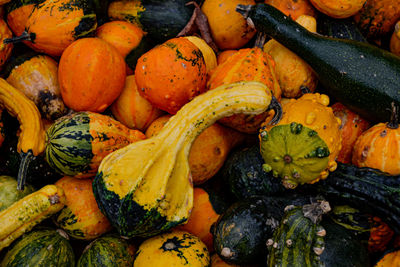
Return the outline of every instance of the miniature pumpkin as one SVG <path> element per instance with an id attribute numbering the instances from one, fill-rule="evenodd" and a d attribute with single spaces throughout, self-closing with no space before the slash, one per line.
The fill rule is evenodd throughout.
<path id="1" fill-rule="evenodd" d="M 364 131 L 368 129 L 370 123 L 358 115 L 347 108 L 341 103 L 337 102 L 332 107 L 335 116 L 341 119 L 340 131 L 342 138 L 342 147 L 338 155 L 337 161 L 348 164 L 351 164 L 352 152 L 355 143 L 357 139 Z"/>
<path id="2" fill-rule="evenodd" d="M 308 93 L 296 100 L 294 99 L 284 105 L 282 118 L 277 125 L 272 126 L 267 123 L 263 125 L 260 131 L 261 153 L 265 162 L 263 166 L 266 171 L 273 171 L 274 176 L 281 176 L 283 184 L 286 188 L 294 188 L 299 184 L 316 182 L 327 177 L 330 171 L 334 171 L 337 167 L 336 158 L 341 148 L 340 119 L 334 116 L 332 108 L 328 107 L 329 99 L 327 95 L 313 94 Z"/>
<path id="3" fill-rule="evenodd" d="M 54 217 L 54 221 L 58 227 L 60 227 L 67 232 L 69 236 L 78 239 L 90 240 L 96 238 L 112 229 L 111 228 L 111 224 L 99 209 L 93 194 L 92 183 L 93 179 L 78 179 L 66 176 L 56 182 L 55 185 L 63 189 L 66 200 L 65 207 Z"/>
<path id="4" fill-rule="evenodd" d="M 389 33 L 393 31 L 396 23 L 400 18 L 400 6 L 398 2 L 391 0 L 367 0 L 365 4 L 361 10 L 356 14 L 355 13 L 354 19 L 357 23 L 362 32 L 369 38 L 373 39 L 384 36 Z"/>
<path id="5" fill-rule="evenodd" d="M 150 44 L 147 38 L 145 38 L 145 34 L 142 29 L 135 25 L 131 23 L 124 21 L 112 21 L 104 24 L 97 28 L 96 33 L 96 37 L 102 39 L 115 47 L 124 59 L 127 64 L 131 69 L 135 68 L 137 61 L 140 56 L 151 48 Z"/>
<path id="6" fill-rule="evenodd" d="M 230 151 L 244 139 L 244 135 L 234 130 L 215 123 L 203 131 L 195 140 L 189 152 L 189 164 L 193 183 L 197 185 L 205 182 L 216 174 L 223 165 Z M 169 115 L 165 115 L 155 120 L 149 127 L 146 132 L 146 137 L 149 138 L 157 134 L 168 121 L 171 116 Z"/>
<path id="7" fill-rule="evenodd" d="M 396 250 L 398 251 L 395 251 L 388 253 L 380 260 L 378 262 L 376 265 L 376 267 L 396 267 L 400 266 L 400 250 Z"/>
<path id="8" fill-rule="evenodd" d="M 36 51 L 45 53 L 52 56 L 61 56 L 62 52 L 75 40 L 86 36 L 93 32 L 97 26 L 96 15 L 90 1 L 85 0 L 81 1 L 65 0 L 55 1 L 51 0 L 47 0 L 34 7 L 26 22 L 24 31 L 20 36 L 5 40 L 9 42 L 25 41 L 25 43 Z"/>
<path id="9" fill-rule="evenodd" d="M 299 16 L 304 15 L 306 15 L 316 17 L 316 11 L 313 6 L 309 1 L 310 0 L 264 0 L 265 4 L 268 4 L 273 6 L 281 11 L 286 15 L 291 17 L 295 21 Z"/>
<path id="10" fill-rule="evenodd" d="M 345 18 L 353 16 L 355 14 L 362 8 L 364 4 L 367 0 L 310 0 L 310 1 L 314 6 L 317 9 L 321 12 L 331 17 L 336 18 Z"/>
<path id="11" fill-rule="evenodd" d="M 275 70 L 283 96 L 290 98 L 300 97 L 302 94 L 301 88 L 306 87 L 311 92 L 315 91 L 318 81 L 315 73 L 307 63 L 294 53 L 273 39 L 272 39 L 264 45 L 263 50 L 273 58 L 276 64 Z M 314 17 L 302 15 L 297 18 L 296 22 L 312 32 L 316 32 L 316 21 Z"/>
<path id="12" fill-rule="evenodd" d="M 256 33 L 255 29 L 249 26 L 246 21 L 235 9 L 238 4 L 249 5 L 255 5 L 255 0 L 205 0 L 201 8 L 205 15 L 207 16 L 213 40 L 221 50 L 230 49 L 238 49 L 244 46 Z"/>
<path id="13" fill-rule="evenodd" d="M 144 241 L 139 247 L 136 256 L 134 264 L 135 267 L 145 267 L 150 266 L 154 267 L 175 266 L 177 267 L 182 266 L 188 266 L 205 267 L 210 265 L 210 258 L 209 253 L 206 247 L 198 237 L 183 231 L 174 230 L 170 232 L 156 236 Z"/>
<path id="14" fill-rule="evenodd" d="M 384 172 L 386 172 L 392 175 L 400 175 L 400 139 L 398 138 L 400 131 L 397 114 L 397 108 L 393 107 L 391 122 L 387 123 L 380 123 L 373 126 L 364 132 L 357 140 L 354 146 L 352 158 L 352 163 L 359 167 L 368 167 L 378 169 Z"/>
<path id="15" fill-rule="evenodd" d="M 85 111 L 102 112 L 119 96 L 123 89 L 125 84 L 126 70 L 126 65 L 122 57 L 114 47 L 106 42 L 99 38 L 84 38 L 76 41 L 67 48 L 61 57 L 58 71 L 58 75 L 61 93 L 63 100 L 67 106 L 76 111 Z"/>
<path id="16" fill-rule="evenodd" d="M 239 81 L 257 81 L 265 84 L 272 92 L 277 99 L 280 99 L 281 95 L 281 91 L 275 72 L 275 63 L 273 59 L 259 47 L 252 48 L 244 48 L 239 50 L 228 58 L 214 69 L 207 83 L 207 86 L 209 90 L 213 89 L 221 85 Z M 219 122 L 225 125 L 235 129 L 241 132 L 250 133 L 256 133 L 258 130 L 261 124 L 266 118 L 270 112 L 265 112 L 255 116 L 249 116 L 241 114 L 237 114 L 220 120 Z"/>
<path id="17" fill-rule="evenodd" d="M 111 106 L 111 111 L 115 118 L 123 124 L 128 127 L 134 129 L 145 131 L 154 120 L 161 116 L 163 112 L 155 107 L 143 97 L 140 94 L 137 87 L 134 75 L 131 75 L 126 77 L 125 87 L 119 97 L 114 102 Z"/>
<path id="18" fill-rule="evenodd" d="M 398 21 L 395 26 L 395 29 L 392 35 L 390 42 L 390 51 L 395 54 L 399 56 L 400 56 L 400 21 Z"/>
<path id="19" fill-rule="evenodd" d="M 205 87 L 207 75 L 206 65 L 201 50 L 185 37 L 171 39 L 164 43 L 155 47 L 140 57 L 135 68 L 135 77 L 137 85 L 142 96 L 146 98 L 154 106 L 171 114 L 175 114 L 180 108 L 194 97 L 205 91 Z"/>
<path id="20" fill-rule="evenodd" d="M 35 5 L 40 3 L 45 0 L 14 0 L 6 5 L 6 20 L 9 27 L 11 29 L 15 36 L 19 36 L 24 32 L 26 23 Z"/>

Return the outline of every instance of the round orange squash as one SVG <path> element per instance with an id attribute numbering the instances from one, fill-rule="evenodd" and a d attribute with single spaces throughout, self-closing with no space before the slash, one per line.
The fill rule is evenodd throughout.
<path id="1" fill-rule="evenodd" d="M 20 36 L 23 32 L 25 30 L 25 26 L 28 19 L 33 10 L 34 6 L 40 2 L 40 0 L 14 0 L 6 6 L 6 20 L 9 27 L 11 29 L 15 36 Z"/>
<path id="2" fill-rule="evenodd" d="M 146 130 L 152 122 L 163 114 L 163 112 L 155 107 L 149 102 L 139 94 L 134 75 L 126 76 L 125 86 L 120 95 L 117 99 L 111 106 L 111 111 L 115 118 L 126 126 L 133 129 L 138 129 L 142 131 Z"/>
<path id="3" fill-rule="evenodd" d="M 244 18 L 237 12 L 235 11 L 237 4 L 250 5 L 255 5 L 255 0 L 205 0 L 201 8 L 205 15 L 207 16 L 212 36 L 214 41 L 221 50 L 232 49 L 238 49 L 244 46 L 256 33 L 255 29 L 249 26 Z"/>
<path id="4" fill-rule="evenodd" d="M 357 139 L 369 126 L 369 122 L 364 119 L 357 114 L 351 111 L 342 104 L 338 102 L 331 106 L 335 116 L 341 119 L 340 131 L 342 138 L 342 146 L 337 158 L 337 161 L 348 164 L 351 164 L 352 152 L 355 143 Z"/>
<path id="5" fill-rule="evenodd" d="M 169 113 L 174 114 L 185 104 L 198 95 L 205 91 L 207 72 L 205 62 L 202 54 L 199 48 L 186 38 L 182 37 L 171 39 L 155 47 L 141 56 L 138 61 L 135 70 L 135 76 L 137 85 L 142 96 L 143 96 L 156 107 Z"/>
<path id="6" fill-rule="evenodd" d="M 391 123 L 380 123 L 373 126 L 364 132 L 357 140 L 354 146 L 352 158 L 352 163 L 359 167 L 368 167 L 378 169 L 384 172 L 386 172 L 392 175 L 400 175 L 400 130 L 396 114 L 396 108 L 393 112 Z"/>
<path id="7" fill-rule="evenodd" d="M 376 265 L 376 267 L 396 267 L 400 266 L 400 250 L 396 250 L 398 251 L 395 251 L 388 253 L 380 260 L 378 262 Z"/>
<path id="8" fill-rule="evenodd" d="M 69 176 L 65 176 L 56 182 L 55 185 L 62 188 L 66 197 L 66 205 L 54 218 L 56 225 L 66 231 L 72 238 L 89 240 L 93 239 L 107 232 L 112 228 L 110 223 L 107 219 L 101 212 L 98 207 L 93 193 L 92 184 L 93 179 L 78 179 Z"/>
<path id="9" fill-rule="evenodd" d="M 294 20 L 296 20 L 299 16 L 303 15 L 307 15 L 311 16 L 316 17 L 317 13 L 313 6 L 309 1 L 310 0 L 265 0 L 265 3 L 273 6 L 281 11 L 286 15 L 290 17 Z"/>
<path id="10" fill-rule="evenodd" d="M 367 0 L 310 0 L 310 1 L 314 6 L 317 9 L 321 12 L 331 17 L 336 18 L 345 18 L 350 17 L 357 13 L 363 6 L 366 1 Z"/>
<path id="11" fill-rule="evenodd" d="M 58 71 L 61 94 L 64 101 L 67 106 L 76 111 L 85 111 L 102 112 L 119 96 L 125 84 L 126 65 L 122 57 L 114 47 L 99 38 L 84 38 L 76 41 L 69 46 L 64 52 L 61 57 Z"/>

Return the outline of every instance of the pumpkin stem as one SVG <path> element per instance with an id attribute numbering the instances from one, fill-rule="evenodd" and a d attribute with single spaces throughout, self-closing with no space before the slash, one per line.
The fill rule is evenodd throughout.
<path id="1" fill-rule="evenodd" d="M 266 40 L 267 36 L 266 34 L 262 32 L 258 32 L 256 38 L 254 47 L 258 47 L 262 49 Z"/>
<path id="2" fill-rule="evenodd" d="M 304 217 L 308 218 L 315 224 L 321 220 L 322 215 L 328 213 L 331 209 L 329 202 L 322 200 L 317 200 L 319 201 L 310 204 L 304 205 L 302 209 Z"/>
<path id="3" fill-rule="evenodd" d="M 236 7 L 235 11 L 239 13 L 246 19 L 249 17 L 249 13 L 252 7 L 252 5 L 248 5 L 238 4 Z"/>
<path id="4" fill-rule="evenodd" d="M 24 41 L 33 41 L 35 38 L 35 34 L 33 33 L 29 34 L 28 32 L 24 31 L 21 35 L 16 37 L 10 38 L 8 38 L 4 39 L 3 43 L 6 44 L 7 44 L 14 43 L 12 44 L 18 43 Z"/>
<path id="5" fill-rule="evenodd" d="M 279 102 L 275 97 L 276 96 L 272 96 L 270 104 L 268 107 L 267 111 L 272 109 L 273 111 L 274 109 L 275 113 L 271 121 L 270 122 L 271 125 L 275 125 L 276 124 L 281 120 L 282 116 L 282 108 Z"/>
<path id="6" fill-rule="evenodd" d="M 391 118 L 389 123 L 387 123 L 388 128 L 395 129 L 397 129 L 399 126 L 398 109 L 398 108 L 393 101 L 391 104 Z"/>
<path id="7" fill-rule="evenodd" d="M 33 156 L 32 150 L 29 150 L 27 153 L 23 152 L 21 154 L 21 160 L 17 177 L 18 185 L 17 184 L 17 189 L 22 191 L 24 188 L 26 177 L 27 172 L 29 165 L 30 162 Z"/>

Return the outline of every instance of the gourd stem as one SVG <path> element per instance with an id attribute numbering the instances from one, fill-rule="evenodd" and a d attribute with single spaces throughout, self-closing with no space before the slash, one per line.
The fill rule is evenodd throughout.
<path id="1" fill-rule="evenodd" d="M 399 126 L 398 111 L 398 107 L 392 101 L 391 106 L 391 118 L 389 123 L 387 123 L 387 127 L 393 129 L 397 129 Z"/>
<path id="2" fill-rule="evenodd" d="M 272 96 L 270 104 L 268 108 L 268 110 L 272 110 L 271 109 L 275 111 L 275 113 L 271 121 L 270 122 L 271 125 L 275 125 L 276 124 L 281 120 L 282 116 L 282 108 L 279 102 L 275 97 L 276 96 Z"/>
<path id="3" fill-rule="evenodd" d="M 14 43 L 18 43 L 24 41 L 31 41 L 35 38 L 33 38 L 33 34 L 29 34 L 29 33 L 25 31 L 19 36 L 11 38 L 8 38 L 4 39 L 3 43 L 6 44 Z"/>
<path id="4" fill-rule="evenodd" d="M 21 162 L 20 162 L 18 174 L 17 179 L 18 182 L 17 189 L 22 191 L 24 188 L 26 177 L 27 172 L 29 165 L 30 162 L 33 156 L 32 150 L 27 151 L 29 152 L 22 152 L 21 155 Z"/>
<path id="5" fill-rule="evenodd" d="M 255 42 L 254 47 L 258 47 L 262 49 L 266 40 L 267 36 L 265 33 L 259 32 L 258 31 Z"/>

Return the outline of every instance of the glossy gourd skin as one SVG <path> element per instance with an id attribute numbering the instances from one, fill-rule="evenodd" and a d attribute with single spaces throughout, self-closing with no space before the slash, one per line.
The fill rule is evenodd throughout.
<path id="1" fill-rule="evenodd" d="M 91 242 L 84 250 L 77 263 L 76 267 L 99 266 L 122 267 L 129 267 L 133 266 L 134 256 L 136 249 L 130 242 L 121 238 L 116 235 L 109 234 L 98 238 Z"/>
<path id="2" fill-rule="evenodd" d="M 98 207 L 93 194 L 92 183 L 93 179 L 78 179 L 66 176 L 56 182 L 55 185 L 63 189 L 66 200 L 65 207 L 53 218 L 56 225 L 64 230 L 70 236 L 76 239 L 90 240 L 94 239 L 111 230 L 111 225 L 105 216 L 100 211 Z"/>
<path id="3" fill-rule="evenodd" d="M 150 265 L 155 267 L 172 266 L 184 266 L 205 267 L 210 265 L 210 258 L 209 253 L 206 247 L 199 238 L 184 231 L 173 230 L 173 231 L 162 234 L 159 235 L 146 240 L 140 245 L 136 254 L 134 265 L 136 267 L 145 267 Z"/>
<path id="4" fill-rule="evenodd" d="M 193 204 L 193 191 L 188 160 L 189 150 L 194 140 L 202 131 L 221 117 L 241 112 L 255 114 L 263 112 L 270 106 L 272 97 L 266 86 L 258 82 L 244 82 L 221 86 L 198 96 L 179 110 L 168 122 L 156 136 L 140 141 L 118 150 L 103 159 L 93 184 L 93 188 L 98 205 L 122 236 L 151 236 L 167 230 L 187 220 Z"/>
<path id="5" fill-rule="evenodd" d="M 114 151 L 131 143 L 145 138 L 144 134 L 139 131 L 130 129 L 108 116 L 92 112 L 77 112 L 63 117 L 58 120 L 47 130 L 46 139 L 47 143 L 45 153 L 46 160 L 53 169 L 62 174 L 72 176 L 76 178 L 85 178 L 92 177 L 96 174 L 98 167 L 105 156 Z"/>
<path id="6" fill-rule="evenodd" d="M 38 230 L 31 232 L 15 243 L 5 256 L 0 266 L 14 267 L 21 266 L 30 266 L 47 267 L 51 266 L 70 267 L 75 265 L 75 258 L 73 250 L 68 240 L 68 235 L 64 232 L 60 230 L 46 229 Z"/>
<path id="7" fill-rule="evenodd" d="M 239 12 L 252 21 L 256 29 L 270 36 L 305 60 L 315 71 L 321 84 L 326 88 L 330 95 L 360 115 L 375 121 L 388 121 L 390 117 L 390 108 L 393 101 L 398 107 L 400 103 L 400 94 L 398 90 L 398 84 L 400 84 L 400 58 L 387 51 L 383 50 L 371 45 L 350 40 L 335 39 L 311 33 L 288 18 L 281 12 L 272 6 L 261 4 L 253 6 L 239 6 Z"/>
<path id="8" fill-rule="evenodd" d="M 32 52 L 27 52 L 14 58 L 8 62 L 4 71 L 4 78 L 13 86 L 21 91 L 36 104 L 43 118 L 53 121 L 66 114 L 67 110 L 61 97 L 58 81 L 58 63 L 49 56 Z"/>

